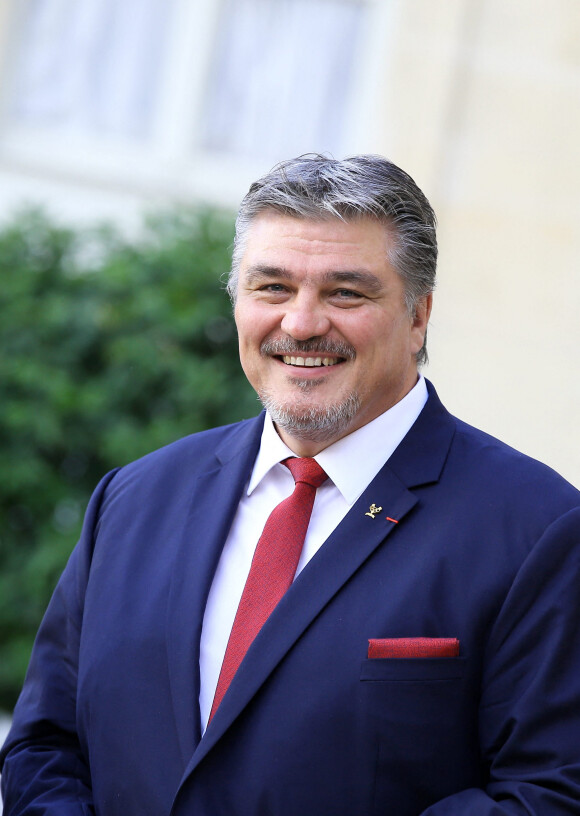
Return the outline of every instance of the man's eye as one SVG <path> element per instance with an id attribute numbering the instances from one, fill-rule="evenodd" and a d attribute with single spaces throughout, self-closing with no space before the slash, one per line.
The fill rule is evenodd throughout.
<path id="1" fill-rule="evenodd" d="M 348 289 L 340 289 L 335 291 L 335 295 L 342 299 L 355 299 L 363 297 L 361 294 L 355 291 Z"/>
<path id="2" fill-rule="evenodd" d="M 281 284 L 268 284 L 262 287 L 261 286 L 261 291 L 269 292 L 274 293 L 280 293 L 285 291 L 285 287 Z"/>

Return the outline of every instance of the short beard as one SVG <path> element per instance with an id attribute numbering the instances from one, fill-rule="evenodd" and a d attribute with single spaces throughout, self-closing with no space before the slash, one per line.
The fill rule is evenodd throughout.
<path id="1" fill-rule="evenodd" d="M 354 391 L 341 402 L 321 407 L 317 406 L 302 406 L 298 404 L 278 403 L 275 398 L 266 392 L 262 392 L 259 396 L 264 407 L 268 412 L 277 427 L 295 438 L 317 443 L 323 443 L 333 439 L 338 439 L 347 434 L 354 419 L 358 413 L 361 405 L 359 396 Z M 293 383 L 304 390 L 315 387 L 316 383 L 311 380 L 295 381 Z"/>
<path id="2" fill-rule="evenodd" d="M 317 443 L 323 443 L 333 439 L 337 439 L 346 434 L 360 408 L 360 398 L 354 391 L 341 402 L 325 406 L 304 406 L 298 400 L 294 403 L 280 403 L 264 388 L 259 394 L 260 400 L 278 428 L 296 438 Z M 260 351 L 263 356 L 299 355 L 303 353 L 315 353 L 319 355 L 334 355 L 345 360 L 353 360 L 357 356 L 353 346 L 345 342 L 322 337 L 316 337 L 303 341 L 288 337 L 265 340 L 261 346 Z M 322 383 L 316 380 L 295 378 L 298 374 L 298 368 L 292 368 L 292 383 L 304 393 L 314 390 Z"/>

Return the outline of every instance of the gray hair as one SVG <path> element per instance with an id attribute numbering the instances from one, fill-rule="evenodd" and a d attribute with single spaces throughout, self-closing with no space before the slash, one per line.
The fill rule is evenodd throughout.
<path id="1" fill-rule="evenodd" d="M 405 288 L 405 301 L 410 314 L 414 314 L 417 302 L 434 290 L 437 258 L 436 217 L 427 199 L 411 177 L 401 169 L 381 156 L 363 155 L 337 160 L 317 154 L 308 154 L 278 164 L 265 176 L 252 184 L 241 204 L 237 219 L 231 270 L 227 288 L 233 303 L 236 298 L 240 265 L 245 249 L 249 228 L 254 218 L 265 210 L 273 210 L 290 216 L 315 220 L 338 218 L 347 222 L 362 217 L 372 217 L 394 230 L 395 240 L 389 251 L 388 258 L 401 277 Z M 423 347 L 416 355 L 418 365 L 427 361 L 426 337 Z"/>

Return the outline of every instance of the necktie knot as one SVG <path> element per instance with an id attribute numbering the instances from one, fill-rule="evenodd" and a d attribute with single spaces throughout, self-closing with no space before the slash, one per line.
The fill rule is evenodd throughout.
<path id="1" fill-rule="evenodd" d="M 312 458 L 306 457 L 295 458 L 291 457 L 282 462 L 291 472 L 294 479 L 295 483 L 302 482 L 317 488 L 328 478 L 327 475 L 320 465 Z"/>

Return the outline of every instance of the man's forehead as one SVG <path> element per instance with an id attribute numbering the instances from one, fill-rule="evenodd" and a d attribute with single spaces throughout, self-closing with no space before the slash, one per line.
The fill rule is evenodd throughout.
<path id="1" fill-rule="evenodd" d="M 348 254 L 352 255 L 375 254 L 382 258 L 387 253 L 391 235 L 388 226 L 369 216 L 350 220 L 344 220 L 337 217 L 321 218 L 309 218 L 290 215 L 271 210 L 259 213 L 249 226 L 244 254 L 246 262 L 250 262 L 250 258 L 246 257 L 264 253 L 289 252 L 315 254 Z"/>

